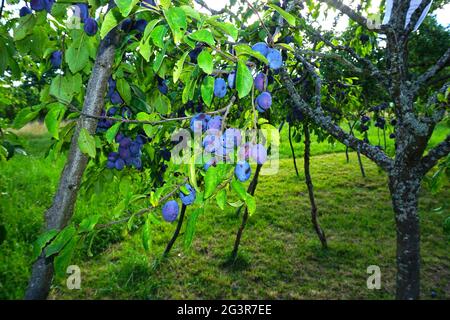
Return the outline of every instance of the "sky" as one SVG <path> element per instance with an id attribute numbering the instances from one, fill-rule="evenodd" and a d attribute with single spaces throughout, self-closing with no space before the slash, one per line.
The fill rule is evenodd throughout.
<path id="1" fill-rule="evenodd" d="M 441 9 L 435 12 L 437 20 L 441 25 L 446 26 L 450 26 L 450 4 L 447 4 Z M 212 9 L 219 10 L 223 8 L 229 1 L 227 0 L 204 0 L 207 5 Z M 375 13 L 379 11 L 378 8 L 381 1 L 379 0 L 373 0 L 372 13 Z M 326 29 L 331 29 L 333 21 L 333 19 L 326 19 L 322 25 Z M 340 26 L 338 26 L 338 29 L 344 30 L 348 20 L 346 19 L 341 19 Z M 259 0 L 248 0 L 252 3 Z M 195 7 L 200 8 L 199 5 Z M 343 0 L 347 3 L 348 1 Z"/>

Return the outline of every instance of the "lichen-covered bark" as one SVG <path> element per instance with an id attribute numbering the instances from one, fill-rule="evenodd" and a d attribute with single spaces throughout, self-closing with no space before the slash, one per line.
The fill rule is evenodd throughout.
<path id="1" fill-rule="evenodd" d="M 397 242 L 397 286 L 396 295 L 397 299 L 418 299 L 420 296 L 420 228 L 418 210 L 418 195 L 420 188 L 421 175 L 415 170 L 401 169 L 394 170 L 389 179 L 389 185 L 396 222 Z"/>
<path id="2" fill-rule="evenodd" d="M 46 230 L 56 229 L 60 230 L 65 227 L 72 216 L 76 200 L 82 177 L 88 161 L 88 157 L 81 152 L 78 146 L 78 139 L 80 130 L 84 128 L 91 134 L 95 133 L 97 122 L 96 120 L 88 117 L 80 117 L 71 144 L 67 161 L 61 176 L 59 185 L 51 207 L 47 211 L 45 215 L 46 226 Z M 118 41 L 118 36 L 114 29 L 110 34 L 101 41 L 93 70 L 87 88 L 82 113 L 96 116 L 100 115 L 104 105 L 104 98 L 108 79 L 111 74 L 115 55 L 115 51 Z M 26 293 L 25 299 L 46 299 L 50 288 L 53 276 L 53 261 L 42 253 L 33 266 L 32 273 Z"/>

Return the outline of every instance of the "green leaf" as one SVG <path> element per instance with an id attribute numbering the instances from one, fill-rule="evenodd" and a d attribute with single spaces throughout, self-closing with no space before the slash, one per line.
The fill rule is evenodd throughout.
<path id="1" fill-rule="evenodd" d="M 195 154 L 191 156 L 191 157 L 189 165 L 189 177 L 190 183 L 198 192 L 199 190 L 197 183 L 196 175 L 195 158 L 196 158 Z"/>
<path id="2" fill-rule="evenodd" d="M 117 80 L 117 89 L 120 95 L 128 105 L 129 103 L 130 105 L 132 96 L 131 95 L 131 89 L 126 79 L 122 78 L 118 79 Z"/>
<path id="3" fill-rule="evenodd" d="M 31 107 L 26 107 L 21 110 L 20 111 L 16 116 L 13 123 L 13 128 L 15 129 L 19 129 L 23 127 L 26 124 L 34 119 L 39 115 L 40 109 L 40 108 L 36 110 L 33 111 Z"/>
<path id="4" fill-rule="evenodd" d="M 116 123 L 106 131 L 105 136 L 108 143 L 112 143 L 114 141 L 117 134 L 120 128 L 121 124 L 121 122 L 118 122 Z"/>
<path id="5" fill-rule="evenodd" d="M 165 16 L 168 23 L 172 31 L 173 36 L 175 44 L 179 44 L 185 33 L 187 28 L 187 22 L 186 15 L 184 10 L 178 7 L 173 7 L 164 11 Z"/>
<path id="6" fill-rule="evenodd" d="M 201 95 L 203 100 L 207 106 L 210 106 L 212 102 L 213 98 L 214 88 L 214 79 L 212 76 L 208 76 L 204 78 L 204 79 L 201 86 Z"/>
<path id="7" fill-rule="evenodd" d="M 121 13 L 123 17 L 127 17 L 130 13 L 135 5 L 140 1 L 138 0 L 114 0 Z"/>
<path id="8" fill-rule="evenodd" d="M 79 31 L 81 32 L 73 32 L 71 37 L 74 37 L 73 41 L 65 53 L 65 60 L 69 67 L 70 71 L 74 74 L 84 69 L 89 61 L 88 38 L 85 32 Z"/>
<path id="9" fill-rule="evenodd" d="M 72 237 L 68 243 L 66 244 L 55 258 L 54 260 L 55 272 L 58 277 L 62 277 L 64 276 L 72 258 L 75 249 L 79 239 L 79 237 Z"/>
<path id="10" fill-rule="evenodd" d="M 223 210 L 225 209 L 226 202 L 227 196 L 226 190 L 224 189 L 223 189 L 219 191 L 216 197 L 216 201 L 220 209 Z"/>
<path id="11" fill-rule="evenodd" d="M 100 217 L 100 215 L 93 215 L 82 220 L 79 226 L 78 232 L 81 233 L 85 233 L 93 231 Z"/>
<path id="12" fill-rule="evenodd" d="M 160 25 L 153 29 L 154 30 L 150 33 L 150 37 L 155 45 L 160 48 L 164 48 L 165 44 L 164 43 L 164 38 L 168 30 L 166 26 L 162 25 Z"/>
<path id="13" fill-rule="evenodd" d="M 32 259 L 33 261 L 37 259 L 40 255 L 43 249 L 58 233 L 58 231 L 54 229 L 47 231 L 39 236 L 34 242 L 33 245 L 33 252 Z"/>
<path id="14" fill-rule="evenodd" d="M 285 11 L 281 8 L 273 4 L 268 4 L 269 7 L 277 11 L 291 26 L 295 26 L 296 24 L 296 20 L 295 16 L 294 16 L 289 13 Z"/>
<path id="15" fill-rule="evenodd" d="M 50 257 L 51 255 L 56 254 L 74 237 L 76 233 L 76 228 L 72 225 L 70 225 L 63 229 L 56 237 L 48 246 L 45 251 L 45 253 L 46 257 Z"/>
<path id="16" fill-rule="evenodd" d="M 14 40 L 17 41 L 21 40 L 28 36 L 29 34 L 33 33 L 33 30 L 37 20 L 35 15 L 34 14 L 30 14 L 25 16 L 18 19 L 19 24 L 14 28 L 13 33 Z M 3 56 L 3 51 L 2 54 Z"/>
<path id="17" fill-rule="evenodd" d="M 201 19 L 201 17 L 198 11 L 197 11 L 193 8 L 189 6 L 185 5 L 184 5 L 180 7 L 184 11 L 186 15 L 196 20 L 200 21 Z"/>
<path id="18" fill-rule="evenodd" d="M 203 206 L 202 208 L 198 208 L 192 212 L 188 219 L 184 238 L 184 246 L 185 250 L 189 249 L 191 247 L 194 235 L 195 235 L 196 225 L 198 218 L 199 215 L 203 213 L 204 209 Z"/>
<path id="19" fill-rule="evenodd" d="M 78 140 L 78 144 L 80 149 L 84 154 L 88 155 L 93 158 L 95 158 L 96 154 L 96 148 L 95 141 L 94 137 L 90 135 L 88 131 L 84 128 L 81 128 Z"/>
<path id="20" fill-rule="evenodd" d="M 245 97 L 251 92 L 253 84 L 253 78 L 251 72 L 246 65 L 245 61 L 240 60 L 239 59 L 238 64 L 236 79 L 236 90 L 237 88 L 239 98 L 241 99 Z"/>
<path id="21" fill-rule="evenodd" d="M 241 182 L 235 179 L 233 179 L 231 183 L 231 185 L 234 191 L 236 191 L 236 192 L 240 198 L 240 199 L 245 201 L 247 197 L 247 193 L 245 189 L 245 188 Z"/>
<path id="22" fill-rule="evenodd" d="M 58 139 L 59 139 L 59 126 L 63 117 L 64 117 L 65 109 L 64 105 L 60 103 L 56 102 L 49 105 L 47 107 L 49 110 L 44 120 L 46 126 L 49 132 L 52 136 L 53 138 Z"/>
<path id="23" fill-rule="evenodd" d="M 146 219 L 145 223 L 142 230 L 142 240 L 143 246 L 146 252 L 149 252 L 151 247 L 151 226 L 150 219 Z"/>
<path id="24" fill-rule="evenodd" d="M 162 114 L 166 114 L 170 113 L 171 109 L 171 103 L 170 99 L 166 96 L 162 94 L 159 93 L 154 101 L 154 106 L 157 111 Z"/>
<path id="25" fill-rule="evenodd" d="M 207 74 L 212 74 L 214 65 L 213 64 L 213 58 L 211 54 L 206 50 L 204 50 L 199 54 L 198 59 L 198 64 L 201 69 Z"/>
<path id="26" fill-rule="evenodd" d="M 69 104 L 72 100 L 74 95 L 81 91 L 82 83 L 82 76 L 78 73 L 72 76 L 69 72 L 63 76 L 58 74 L 52 81 L 50 88 L 50 94 L 60 101 L 64 104 Z"/>
<path id="27" fill-rule="evenodd" d="M 217 187 L 220 182 L 218 178 L 217 169 L 217 167 L 211 166 L 207 171 L 205 177 L 205 183 L 204 198 L 205 200 L 212 196 L 214 193 Z"/>
<path id="28" fill-rule="evenodd" d="M 231 36 L 235 42 L 237 39 L 239 34 L 239 30 L 232 24 L 227 22 L 221 22 L 212 19 L 208 21 L 208 23 L 219 29 L 223 32 Z"/>
<path id="29" fill-rule="evenodd" d="M 115 27 L 122 21 L 124 17 L 121 14 L 118 8 L 113 8 L 106 14 L 103 23 L 101 24 L 100 35 L 102 39 Z"/>
<path id="30" fill-rule="evenodd" d="M 173 73 L 173 82 L 176 83 L 177 83 L 180 77 L 183 70 L 184 64 L 186 58 L 189 53 L 189 51 L 186 51 L 178 61 L 176 62 Z"/>
<path id="31" fill-rule="evenodd" d="M 215 46 L 215 42 L 214 38 L 212 34 L 209 30 L 203 29 L 204 30 L 200 30 L 196 31 L 189 35 L 190 38 L 198 42 L 203 42 L 208 44 L 211 46 Z"/>
<path id="32" fill-rule="evenodd" d="M 247 206 L 248 211 L 250 215 L 250 216 L 254 214 L 256 210 L 256 203 L 255 198 L 251 195 L 247 193 L 245 201 Z"/>

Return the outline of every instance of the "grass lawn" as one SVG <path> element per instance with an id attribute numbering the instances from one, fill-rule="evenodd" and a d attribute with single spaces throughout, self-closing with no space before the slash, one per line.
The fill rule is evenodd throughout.
<path id="1" fill-rule="evenodd" d="M 50 298 L 61 299 L 112 299 L 116 298 L 131 299 L 316 299 L 392 299 L 395 292 L 395 227 L 385 174 L 364 158 L 367 178 L 362 178 L 357 164 L 356 155 L 352 152 L 348 165 L 343 154 L 328 153 L 337 150 L 313 149 L 316 155 L 312 162 L 312 171 L 320 217 L 320 222 L 328 238 L 329 250 L 323 250 L 311 225 L 307 191 L 302 177 L 295 177 L 289 147 L 284 140 L 281 147 L 282 158 L 278 175 L 261 177 L 256 194 L 258 211 L 250 218 L 241 243 L 239 260 L 232 266 L 224 264 L 231 250 L 240 221 L 231 207 L 223 211 L 211 204 L 199 218 L 194 242 L 190 251 L 183 251 L 183 232 L 170 255 L 158 268 L 154 268 L 155 259 L 160 256 L 175 227 L 173 224 L 164 223 L 153 229 L 153 243 L 150 254 L 143 250 L 140 234 L 124 234 L 119 227 L 100 232 L 94 241 L 94 257 L 87 257 L 86 248 L 79 248 L 72 262 L 80 266 L 82 274 L 82 289 L 73 291 L 66 289 L 63 279 L 56 280 Z M 0 163 L 0 225 L 6 226 L 6 239 L 0 246 L 0 298 L 22 298 L 30 272 L 31 243 L 39 233 L 43 222 L 43 212 L 51 203 L 64 161 L 51 162 L 42 158 L 49 139 L 43 136 L 29 138 L 27 148 L 31 156 L 18 156 L 6 163 Z M 435 208 L 447 206 L 450 192 L 448 186 L 433 196 L 424 187 L 421 192 L 420 211 L 422 227 L 422 297 L 428 299 L 434 290 L 439 298 L 450 298 L 450 240 L 443 230 L 443 223 L 449 213 Z M 121 199 L 109 187 L 102 194 L 91 201 L 79 197 L 74 220 L 78 221 L 91 214 L 103 214 L 102 223 L 111 219 L 111 210 Z M 366 284 L 368 275 L 366 270 L 369 265 L 379 265 L 382 273 L 382 290 L 368 290 Z M 300 158 L 298 164 L 302 175 L 303 162 Z M 301 154 L 300 145 L 296 144 L 297 153 Z"/>

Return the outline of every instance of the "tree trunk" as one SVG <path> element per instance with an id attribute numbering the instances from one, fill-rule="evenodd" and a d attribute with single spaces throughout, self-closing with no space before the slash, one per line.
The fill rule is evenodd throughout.
<path id="1" fill-rule="evenodd" d="M 357 151 L 358 162 L 363 179 L 364 178 L 366 177 L 365 170 L 362 162 L 361 155 L 359 149 Z"/>
<path id="2" fill-rule="evenodd" d="M 296 173 L 297 177 L 299 177 L 299 172 L 297 166 L 295 152 L 292 140 L 291 128 L 291 124 L 289 124 L 288 134 L 289 138 L 289 142 L 293 159 L 294 166 Z"/>
<path id="3" fill-rule="evenodd" d="M 59 230 L 63 229 L 67 224 L 72 216 L 78 192 L 84 171 L 88 161 L 88 157 L 81 152 L 78 146 L 78 139 L 80 130 L 84 128 L 91 134 L 95 133 L 97 125 L 97 120 L 90 118 L 81 116 L 77 124 L 76 131 L 72 139 L 67 162 L 62 173 L 59 185 L 51 207 L 47 211 L 45 215 L 46 225 L 46 230 L 54 229 Z M 82 113 L 90 115 L 99 116 L 104 106 L 104 98 L 108 79 L 111 75 L 115 54 L 116 45 L 118 42 L 118 37 L 114 29 L 113 31 L 101 41 L 95 63 L 87 88 Z M 45 258 L 45 254 L 43 251 L 40 256 L 33 266 L 32 273 L 27 290 L 26 289 L 25 299 L 46 299 L 49 292 L 53 276 L 53 259 L 49 258 Z"/>
<path id="4" fill-rule="evenodd" d="M 231 261 L 235 261 L 237 257 L 239 247 L 242 235 L 247 223 L 248 219 L 248 215 L 249 215 L 247 206 L 246 208 L 245 206 L 245 210 L 243 215 L 241 224 L 236 236 L 235 242 L 233 250 L 231 254 Z M 252 197 L 255 193 L 258 182 L 258 178 L 262 167 L 262 165 L 258 164 L 253 179 L 250 184 L 248 188 L 248 193 L 252 195 Z"/>
<path id="5" fill-rule="evenodd" d="M 397 239 L 397 279 L 396 298 L 404 300 L 407 299 L 418 299 L 420 294 L 420 231 L 418 211 L 418 200 L 421 178 L 413 175 L 414 170 L 404 168 L 404 174 L 391 174 L 389 178 L 389 186 L 391 194 L 396 223 Z M 394 168 L 393 172 L 397 172 Z"/>
<path id="6" fill-rule="evenodd" d="M 325 234 L 320 225 L 318 221 L 317 214 L 317 206 L 315 201 L 314 190 L 310 170 L 310 142 L 311 144 L 309 128 L 306 122 L 304 125 L 304 143 L 305 145 L 304 160 L 305 182 L 307 186 L 311 207 L 311 217 L 312 223 L 321 243 L 323 248 L 327 248 L 327 242 Z"/>

